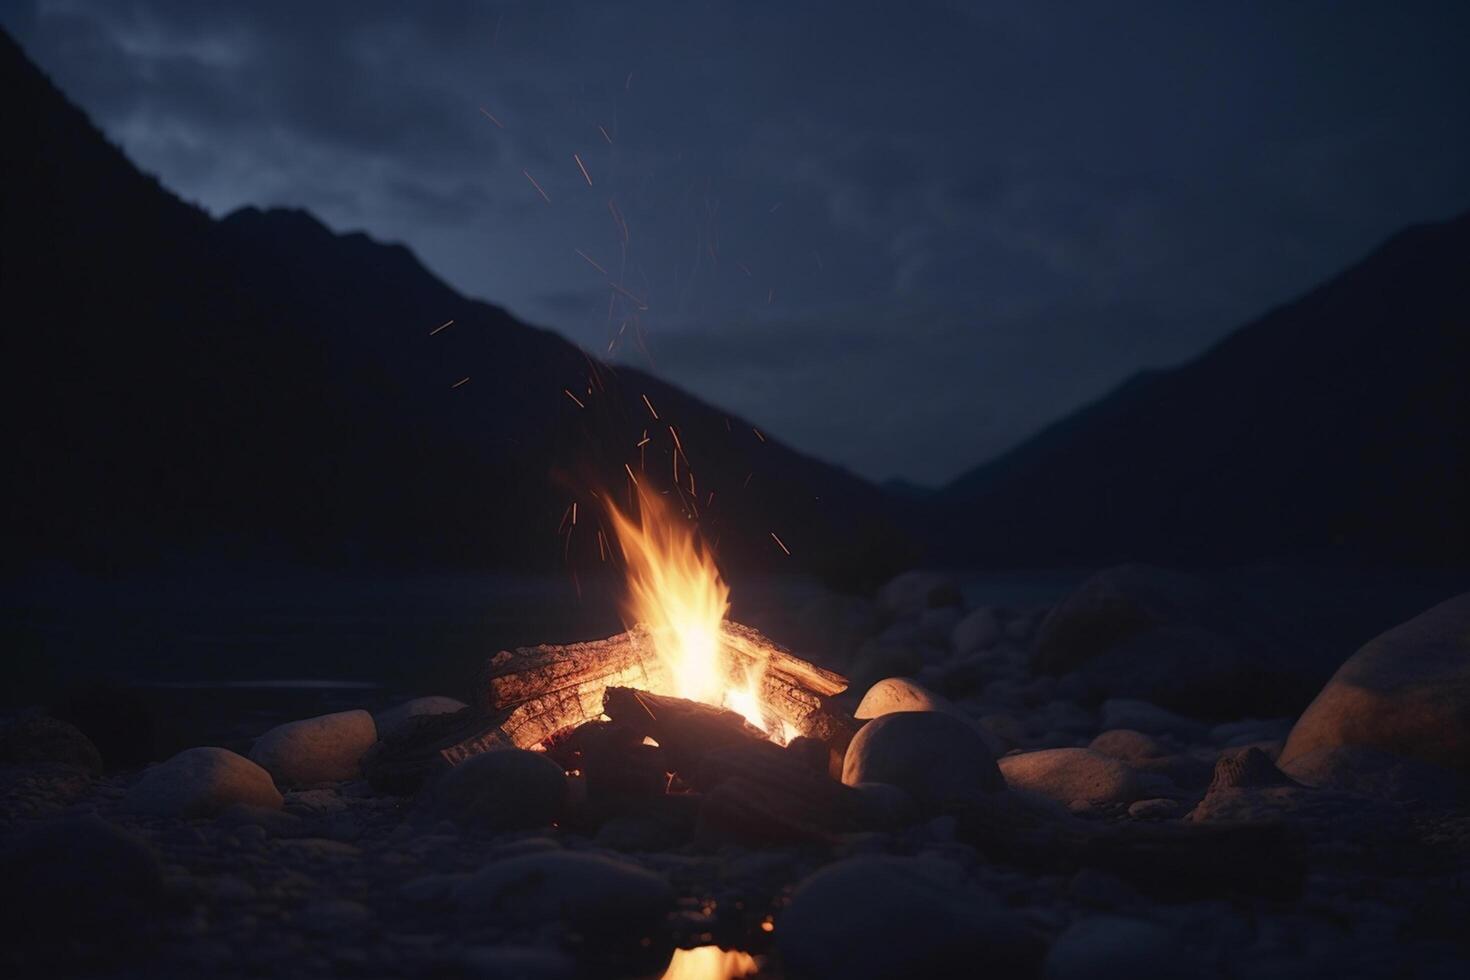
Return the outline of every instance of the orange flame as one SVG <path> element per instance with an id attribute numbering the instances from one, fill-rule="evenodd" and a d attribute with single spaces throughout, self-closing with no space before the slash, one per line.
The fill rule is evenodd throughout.
<path id="1" fill-rule="evenodd" d="M 704 946 L 691 949 L 676 949 L 670 964 L 660 980 L 732 980 L 752 975 L 758 971 L 758 965 L 750 953 L 734 950 L 723 950 L 717 946 Z"/>
<path id="2" fill-rule="evenodd" d="M 760 730 L 771 732 L 760 702 L 760 675 L 754 672 L 737 680 L 721 641 L 721 624 L 729 610 L 729 589 L 693 526 L 674 513 L 661 497 L 637 483 L 638 515 L 636 520 L 620 511 L 610 499 L 606 500 L 610 518 L 626 562 L 628 594 L 623 610 L 629 626 L 641 623 L 647 627 L 657 655 L 669 667 L 676 696 L 734 710 Z"/>

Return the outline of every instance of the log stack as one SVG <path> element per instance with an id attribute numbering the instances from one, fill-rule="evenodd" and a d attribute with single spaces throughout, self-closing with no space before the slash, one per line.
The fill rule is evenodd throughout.
<path id="1" fill-rule="evenodd" d="M 549 740 L 604 717 L 609 690 L 639 692 L 652 698 L 674 698 L 672 671 L 658 655 L 648 629 L 640 626 L 606 639 L 563 645 L 540 645 L 495 653 L 473 675 L 469 710 L 456 717 L 426 723 L 393 744 L 380 743 L 366 764 L 384 789 L 411 791 L 436 770 L 457 765 L 469 757 L 497 747 L 533 748 L 547 745 Z M 722 624 L 721 640 L 731 686 L 743 687 L 747 677 L 759 676 L 759 693 L 764 710 L 783 730 L 821 740 L 829 749 L 828 771 L 839 775 L 842 756 L 858 725 L 848 713 L 830 702 L 848 686 L 845 677 L 803 660 L 751 627 L 729 622 Z M 688 741 L 690 732 L 682 734 L 687 751 L 704 751 Z M 668 749 L 676 756 L 680 750 L 677 737 Z M 683 714 L 700 717 L 695 705 Z M 731 714 L 710 708 L 708 715 Z"/>

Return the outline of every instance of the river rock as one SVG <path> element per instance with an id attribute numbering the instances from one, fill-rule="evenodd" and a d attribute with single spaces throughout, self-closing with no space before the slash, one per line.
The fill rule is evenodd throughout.
<path id="1" fill-rule="evenodd" d="M 1105 696 L 1147 700 L 1194 717 L 1216 718 L 1290 713 L 1305 703 L 1316 683 L 1317 659 L 1291 647 L 1282 639 L 1281 631 L 1258 610 L 1205 580 L 1180 572 L 1142 565 L 1123 565 L 1097 573 L 1047 615 L 1037 634 L 1033 663 L 1038 671 L 1055 674 L 1079 671 Z"/>
<path id="2" fill-rule="evenodd" d="M 1137 776 L 1131 768 L 1114 758 L 1084 748 L 1056 748 L 1007 756 L 999 760 L 999 768 L 1010 788 L 1036 794 L 1064 804 L 1082 803 L 1096 805 L 1130 803 L 1140 798 L 1140 787 Z"/>
<path id="3" fill-rule="evenodd" d="M 777 921 L 775 935 L 787 971 L 798 980 L 839 977 L 849 980 L 882 980 L 914 976 L 1033 976 L 1042 949 L 1016 915 L 1003 911 L 985 895 L 969 891 L 943 872 L 943 863 L 916 859 L 866 855 L 846 859 L 825 867 L 797 885 L 788 908 Z"/>
<path id="4" fill-rule="evenodd" d="M 1202 790 L 1211 779 L 1213 768 L 1213 756 L 1206 756 L 1203 751 L 1192 754 L 1178 752 L 1159 739 L 1130 729 L 1113 729 L 1097 735 L 1087 747 L 1093 751 L 1120 760 L 1140 774 L 1153 774 L 1163 776 L 1180 787 Z"/>
<path id="5" fill-rule="evenodd" d="M 1101 707 L 1101 722 L 1104 729 L 1130 729 L 1153 735 L 1170 735 L 1187 742 L 1202 742 L 1208 738 L 1208 727 L 1192 719 L 1186 718 L 1150 702 L 1134 699 L 1115 698 L 1104 701 Z"/>
<path id="6" fill-rule="evenodd" d="M 1279 759 L 1284 768 L 1319 750 L 1349 746 L 1369 747 L 1454 772 L 1463 786 L 1470 782 L 1470 593 L 1462 594 L 1369 641 L 1342 665 L 1294 725 Z"/>
<path id="7" fill-rule="evenodd" d="M 1184 978 L 1194 975 L 1181 943 L 1170 929 L 1144 920 L 1114 916 L 1094 916 L 1077 921 L 1058 938 L 1046 956 L 1043 972 L 1044 980 L 1096 980 L 1121 977 Z"/>
<path id="8" fill-rule="evenodd" d="M 909 712 L 889 713 L 870 721 L 855 735 L 845 755 L 842 780 L 849 786 L 867 782 L 886 782 L 905 790 L 924 813 L 933 813 L 976 802 L 985 795 L 1003 789 L 1005 785 L 990 749 L 976 727 L 954 715 L 937 711 Z"/>
<path id="9" fill-rule="evenodd" d="M 130 811 L 158 815 L 196 817 L 217 814 L 235 805 L 280 810 L 284 800 L 266 769 L 227 749 L 215 747 L 196 747 L 179 753 L 165 762 L 148 769 L 124 797 L 124 807 Z"/>
<path id="10" fill-rule="evenodd" d="M 426 696 L 408 700 L 373 716 L 378 740 L 393 739 L 404 734 L 413 727 L 416 719 L 421 717 L 454 713 L 465 709 L 468 705 L 455 699 L 442 696 Z"/>
<path id="11" fill-rule="evenodd" d="M 360 775 L 360 761 L 378 738 L 372 714 L 359 709 L 324 715 L 281 725 L 268 731 L 257 740 L 249 757 L 270 772 L 279 785 L 296 786 L 352 779 Z"/>
<path id="12" fill-rule="evenodd" d="M 1000 641 L 1002 633 L 1001 625 L 995 610 L 989 607 L 979 607 L 969 613 L 955 625 L 951 633 L 951 645 L 954 653 L 962 655 L 985 649 Z"/>
<path id="13" fill-rule="evenodd" d="M 948 700 L 906 677 L 891 677 L 881 680 L 869 688 L 854 713 L 854 717 L 861 719 L 870 719 L 897 712 L 914 711 L 939 711 L 964 716 L 960 709 Z"/>
<path id="14" fill-rule="evenodd" d="M 1093 751 L 1131 764 L 1145 760 L 1164 757 L 1173 754 L 1171 749 L 1155 738 L 1132 729 L 1110 729 L 1096 736 L 1088 746 Z"/>
<path id="15" fill-rule="evenodd" d="M 430 807 L 434 817 L 450 819 L 463 830 L 490 834 L 547 826 L 559 817 L 567 804 L 568 786 L 564 771 L 543 753 L 517 749 L 500 749 L 479 754 L 444 773 L 432 788 Z"/>
<path id="16" fill-rule="evenodd" d="M 562 920 L 575 931 L 619 936 L 634 941 L 656 930 L 675 903 L 675 891 L 666 878 L 633 864 L 597 854 L 571 851 L 548 851 L 509 858 L 489 864 L 459 884 L 452 899 L 463 919 L 488 923 L 511 922 L 536 925 Z"/>
<path id="17" fill-rule="evenodd" d="M 876 599 L 880 610 L 891 617 L 917 617 L 927 609 L 962 605 L 962 598 L 951 577 L 943 573 L 933 571 L 913 570 L 899 575 L 880 588 Z"/>
<path id="18" fill-rule="evenodd" d="M 0 725 L 0 764 L 26 765 L 55 764 L 69 766 L 92 775 L 100 775 L 103 769 L 103 759 L 96 745 L 74 725 L 35 711 L 29 711 Z"/>

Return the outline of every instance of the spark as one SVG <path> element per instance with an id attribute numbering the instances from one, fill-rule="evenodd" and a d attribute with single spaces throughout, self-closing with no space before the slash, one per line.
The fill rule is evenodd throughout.
<path id="1" fill-rule="evenodd" d="M 574 527 L 577 523 L 578 511 L 578 505 L 576 501 L 573 501 L 571 508 L 571 523 Z"/>
<path id="2" fill-rule="evenodd" d="M 630 90 L 631 85 L 635 72 L 633 71 L 629 71 L 625 79 L 625 91 Z"/>
<path id="3" fill-rule="evenodd" d="M 593 182 L 585 165 L 578 154 L 574 152 L 573 157 L 589 187 L 593 186 Z"/>
<path id="4" fill-rule="evenodd" d="M 791 556 L 791 552 L 780 538 L 774 531 L 770 531 L 770 535 L 775 542 L 787 556 Z"/>
<path id="5" fill-rule="evenodd" d="M 606 269 L 589 256 L 589 255 L 579 248 L 574 248 L 574 252 L 588 263 L 601 274 L 605 277 L 609 275 Z"/>
<path id="6" fill-rule="evenodd" d="M 613 140 L 606 129 L 601 124 L 597 124 L 597 128 L 605 140 L 609 145 L 613 144 Z"/>
<path id="7" fill-rule="evenodd" d="M 523 169 L 523 174 L 532 185 L 547 204 L 552 204 L 551 200 L 539 183 L 531 176 L 527 170 Z"/>
<path id="8" fill-rule="evenodd" d="M 574 504 L 570 504 L 564 513 L 557 530 L 559 536 L 566 527 L 573 510 Z"/>
<path id="9" fill-rule="evenodd" d="M 433 329 L 429 332 L 429 336 L 433 336 L 450 326 L 454 324 L 455 320 L 451 319 Z"/>
<path id="10" fill-rule="evenodd" d="M 600 560 L 606 562 L 606 549 L 605 538 L 602 529 L 599 528 L 597 532 L 597 536 Z"/>
<path id="11" fill-rule="evenodd" d="M 458 381 L 451 385 L 451 390 L 455 389 L 469 382 L 470 378 L 467 376 Z"/>
<path id="12" fill-rule="evenodd" d="M 647 445 L 651 440 L 645 428 L 641 440 L 635 444 L 635 448 L 641 448 Z"/>
<path id="13" fill-rule="evenodd" d="M 615 223 L 619 229 L 623 244 L 628 244 L 630 240 L 630 234 L 627 223 L 621 211 L 616 204 L 615 199 L 610 197 L 608 201 L 608 207 Z"/>
<path id="14" fill-rule="evenodd" d="M 632 482 L 637 485 L 637 480 L 629 464 L 625 463 L 624 466 L 626 472 Z"/>
<path id="15" fill-rule="evenodd" d="M 750 483 L 753 476 L 753 471 L 747 473 L 747 476 L 742 485 L 742 490 L 748 487 Z"/>
<path id="16" fill-rule="evenodd" d="M 631 301 L 641 311 L 646 311 L 648 308 L 647 302 L 620 285 L 609 280 L 608 284 L 611 288 Z"/>
<path id="17" fill-rule="evenodd" d="M 654 420 L 659 420 L 660 418 L 658 414 L 652 405 L 651 402 L 646 394 L 641 394 L 640 396 L 651 415 Z"/>
<path id="18" fill-rule="evenodd" d="M 567 388 L 562 389 L 566 395 L 576 404 L 579 409 L 585 409 L 585 404 L 574 394 Z"/>
<path id="19" fill-rule="evenodd" d="M 488 111 L 485 107 L 481 106 L 479 110 L 482 114 L 499 128 L 504 129 L 504 124 L 495 116 Z"/>
<path id="20" fill-rule="evenodd" d="M 766 439 L 758 428 L 752 427 L 752 431 L 761 442 L 765 444 Z"/>
<path id="21" fill-rule="evenodd" d="M 682 444 L 677 431 L 674 426 L 670 425 L 668 428 L 674 443 L 679 453 L 684 454 L 687 462 L 687 454 L 685 454 Z"/>
<path id="22" fill-rule="evenodd" d="M 712 505 L 715 495 L 714 490 L 711 490 L 708 495 L 706 505 L 706 509 L 709 509 Z"/>
<path id="23" fill-rule="evenodd" d="M 770 305 L 772 303 L 774 296 L 774 287 L 770 287 L 768 291 L 767 305 Z"/>

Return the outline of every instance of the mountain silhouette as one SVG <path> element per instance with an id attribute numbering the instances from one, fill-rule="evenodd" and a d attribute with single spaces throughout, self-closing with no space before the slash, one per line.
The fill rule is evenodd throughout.
<path id="1" fill-rule="evenodd" d="M 1189 562 L 1289 557 L 1453 564 L 1470 559 L 1470 214 L 1400 232 L 1346 272 L 1238 330 L 1186 365 L 1143 373 L 991 462 L 963 475 L 930 500 L 928 514 L 940 554 L 967 564 L 1050 564 L 1143 558 Z"/>
<path id="2" fill-rule="evenodd" d="M 10 148 L 1 162 L 0 314 L 6 323 L 5 422 L 10 479 L 6 563 L 14 568 L 45 560 L 112 569 L 177 556 L 237 556 L 323 563 L 378 563 L 524 569 L 595 567 L 607 545 L 596 535 L 601 493 L 627 499 L 629 472 L 670 493 L 701 525 L 726 567 L 815 571 L 861 578 L 891 569 L 907 548 L 888 496 L 853 475 L 793 451 L 736 418 L 638 370 L 606 366 L 551 332 L 525 326 L 499 308 L 461 296 L 425 269 L 407 249 L 354 234 L 336 235 L 304 211 L 243 209 L 220 221 L 177 198 L 131 164 L 28 60 L 10 37 L 0 37 L 0 91 Z M 677 453 L 681 490 L 672 490 Z"/>

